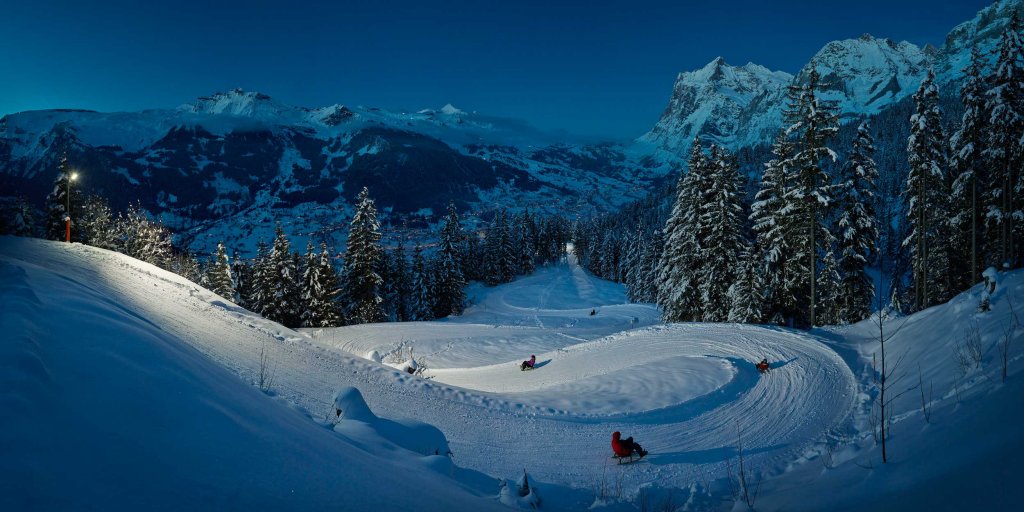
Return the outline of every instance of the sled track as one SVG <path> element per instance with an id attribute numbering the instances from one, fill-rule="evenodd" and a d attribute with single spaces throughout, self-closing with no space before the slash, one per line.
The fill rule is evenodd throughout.
<path id="1" fill-rule="evenodd" d="M 676 357 L 699 358 L 730 366 L 733 376 L 712 392 L 653 410 L 603 416 L 530 404 L 525 393 L 503 394 L 468 384 L 524 377 L 512 363 L 456 370 L 427 379 L 409 376 L 337 350 L 317 345 L 304 336 L 253 315 L 172 274 L 118 255 L 74 244 L 59 253 L 34 252 L 28 244 L 20 255 L 7 255 L 14 264 L 48 266 L 112 299 L 252 383 L 258 373 L 261 347 L 270 353 L 276 396 L 306 410 L 313 418 L 325 419 L 332 394 L 343 386 L 358 386 L 375 412 L 385 417 L 414 417 L 438 426 L 447 435 L 458 465 L 509 478 L 526 469 L 541 481 L 593 488 L 609 473 L 610 433 L 616 429 L 639 440 L 651 454 L 622 473 L 622 485 L 634 489 L 643 482 L 683 488 L 707 475 L 713 480 L 724 475 L 724 460 L 735 455 L 737 428 L 741 431 L 748 464 L 757 472 L 780 472 L 829 429 L 843 422 L 853 408 L 856 390 L 854 376 L 837 354 L 808 334 L 789 330 L 728 324 L 674 324 L 627 331 L 537 356 L 551 362 L 527 374 L 531 386 L 556 386 L 584 379 L 600 379 Z M 751 363 L 765 356 L 772 362 L 773 372 L 761 378 Z M 194 323 L 197 312 L 204 313 L 202 325 Z M 440 381 L 465 382 L 460 388 Z M 650 379 L 658 379 L 660 370 L 650 372 Z M 102 271 L 113 263 L 118 272 Z"/>

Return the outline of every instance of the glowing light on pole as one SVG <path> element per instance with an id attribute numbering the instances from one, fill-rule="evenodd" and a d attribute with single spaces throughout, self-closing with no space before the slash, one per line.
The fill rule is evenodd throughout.
<path id="1" fill-rule="evenodd" d="M 78 176 L 78 172 L 72 172 L 69 177 L 67 184 L 67 204 L 65 220 L 66 222 L 66 241 L 70 243 L 70 231 L 71 227 L 70 206 L 71 182 L 75 181 Z"/>

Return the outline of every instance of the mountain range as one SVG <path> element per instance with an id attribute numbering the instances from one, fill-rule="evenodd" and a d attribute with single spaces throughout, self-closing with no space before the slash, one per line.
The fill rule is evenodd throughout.
<path id="1" fill-rule="evenodd" d="M 355 196 L 367 186 L 389 228 L 398 233 L 431 227 L 450 200 L 456 203 L 471 229 L 488 220 L 498 208 L 524 209 L 578 218 L 612 210 L 645 196 L 677 174 L 695 135 L 735 150 L 769 142 L 782 125 L 788 85 L 802 81 L 815 68 L 828 86 L 824 96 L 837 104 L 844 122 L 882 113 L 911 96 L 930 67 L 946 94 L 955 94 L 972 47 L 992 50 L 1012 12 L 1024 12 L 1024 0 L 997 2 L 953 29 L 939 48 L 867 36 L 828 43 L 795 75 L 754 64 L 733 67 L 718 57 L 699 70 L 679 73 L 664 113 L 651 130 L 631 143 L 595 143 L 540 131 L 524 122 L 465 111 L 452 106 L 408 112 L 358 106 L 301 107 L 284 104 L 263 93 L 237 89 L 203 97 L 174 109 L 110 113 L 62 109 L 13 113 L 0 119 L 0 196 L 23 196 L 40 205 L 51 188 L 63 153 L 82 175 L 82 186 L 107 197 L 116 210 L 137 203 L 178 233 L 178 244 L 208 254 L 221 239 L 244 254 L 252 254 L 258 240 L 267 240 L 278 221 L 302 245 L 307 238 L 342 247 Z"/>
<path id="2" fill-rule="evenodd" d="M 805 80 L 812 69 L 817 69 L 826 87 L 824 99 L 833 101 L 838 108 L 842 120 L 847 121 L 879 113 L 913 94 L 930 68 L 935 70 L 937 83 L 948 93 L 955 94 L 970 57 L 971 48 L 976 46 L 984 52 L 992 50 L 1014 11 L 1024 15 L 1024 3 L 1020 0 L 1004 0 L 981 10 L 974 18 L 955 27 L 940 47 L 928 45 L 921 47 L 905 41 L 897 42 L 864 34 L 858 38 L 828 42 L 795 76 L 779 71 L 772 71 L 752 63 L 737 67 L 728 64 L 720 56 L 699 70 L 679 73 L 667 106 L 657 124 L 639 139 L 679 154 L 685 154 L 695 136 L 735 149 L 770 141 L 782 126 L 788 85 Z"/>

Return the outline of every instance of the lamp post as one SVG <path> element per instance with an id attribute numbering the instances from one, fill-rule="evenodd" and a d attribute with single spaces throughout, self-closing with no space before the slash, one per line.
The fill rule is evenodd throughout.
<path id="1" fill-rule="evenodd" d="M 67 184 L 67 203 L 65 220 L 66 224 L 66 242 L 70 242 L 71 223 L 70 208 L 71 182 L 76 180 L 78 176 L 77 172 L 72 172 L 69 176 Z"/>

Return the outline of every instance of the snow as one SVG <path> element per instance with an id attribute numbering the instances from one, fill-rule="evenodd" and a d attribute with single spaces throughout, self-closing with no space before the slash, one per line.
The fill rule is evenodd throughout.
<path id="1" fill-rule="evenodd" d="M 660 324 L 653 305 L 626 304 L 621 286 L 591 277 L 570 259 L 504 286 L 470 288 L 473 303 L 463 316 L 435 322 L 366 325 L 296 332 L 265 320 L 177 276 L 119 254 L 79 245 L 3 236 L 0 240 L 0 329 L 9 339 L 0 346 L 0 407 L 6 412 L 0 426 L 0 509 L 108 508 L 305 508 L 345 504 L 345 509 L 483 510 L 508 506 L 553 510 L 635 510 L 637 500 L 658 497 L 699 509 L 728 510 L 733 505 L 725 484 L 726 460 L 735 468 L 740 432 L 746 467 L 762 482 L 757 509 L 945 508 L 1009 508 L 1012 455 L 1024 447 L 1019 402 L 1024 344 L 1014 329 L 1006 383 L 1002 382 L 998 341 L 1024 288 L 1024 274 L 1001 273 L 990 312 L 978 313 L 981 285 L 939 307 L 887 321 L 889 358 L 907 354 L 905 386 L 920 380 L 933 388 L 930 423 L 924 420 L 916 391 L 896 400 L 890 465 L 882 465 L 871 433 L 872 357 L 878 349 L 873 323 L 809 331 L 735 324 Z M 642 462 L 619 467 L 610 461 L 609 434 L 617 429 L 651 451 Z M 980 365 L 961 372 L 953 352 L 975 320 L 986 352 Z M 268 352 L 275 379 L 268 394 L 255 387 L 262 349 Z M 423 372 L 416 377 L 363 357 L 376 352 L 389 365 L 414 356 Z M 538 369 L 521 373 L 517 364 L 531 353 L 538 356 Z M 773 371 L 761 377 L 751 364 L 765 356 Z M 422 443 L 450 447 L 452 458 L 435 455 Z M 518 495 L 525 468 L 534 498 Z"/>

